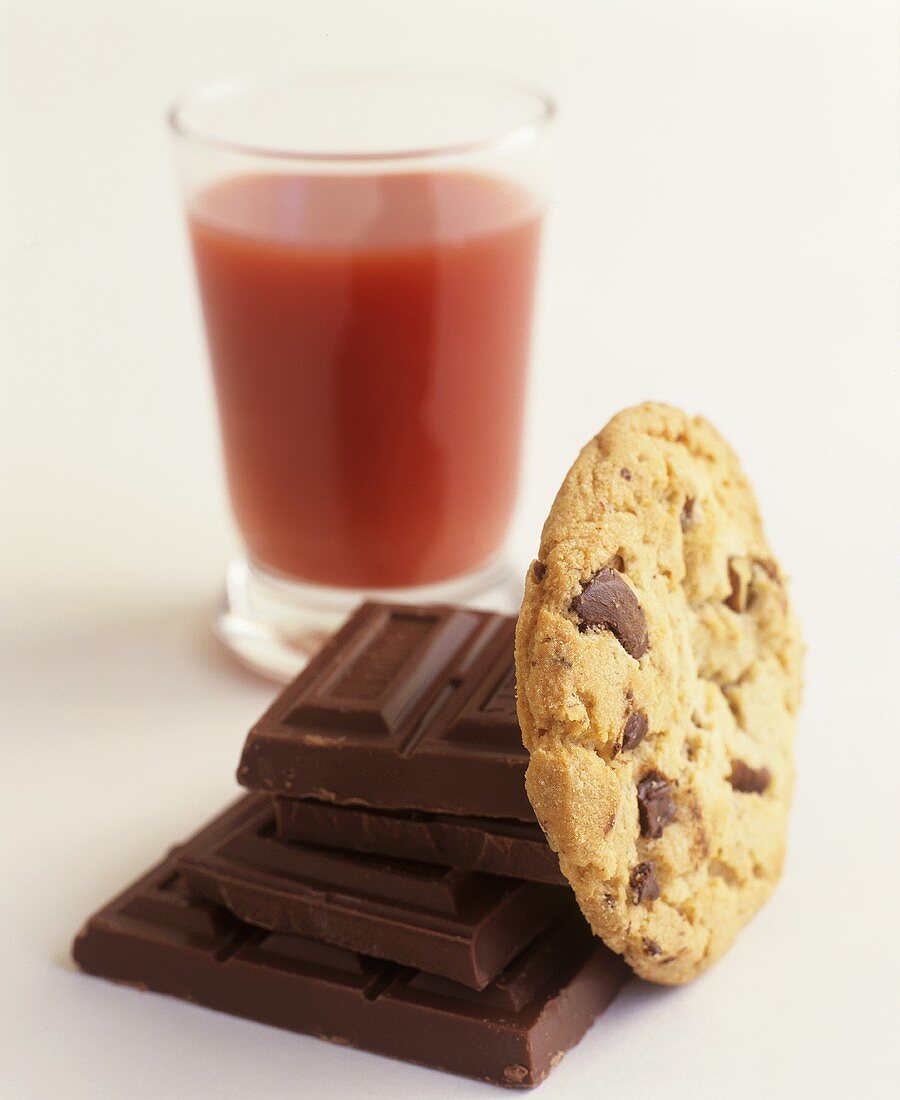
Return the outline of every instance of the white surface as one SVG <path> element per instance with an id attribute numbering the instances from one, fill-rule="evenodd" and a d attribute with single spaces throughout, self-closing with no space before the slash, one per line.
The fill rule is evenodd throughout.
<path id="1" fill-rule="evenodd" d="M 758 489 L 774 545 L 790 571 L 810 646 L 790 863 L 780 892 L 715 970 L 689 988 L 666 992 L 634 984 L 553 1075 L 540 1095 L 691 1096 L 894 1096 L 898 969 L 897 734 L 897 615 L 898 7 L 866 2 L 460 2 L 283 2 L 25 3 L 0 1 L 0 215 L 2 219 L 3 601 L 3 792 L 0 1093 L 12 1097 L 488 1097 L 488 1088 L 81 977 L 66 960 L 70 939 L 85 916 L 229 798 L 243 733 L 271 695 L 269 687 L 232 666 L 210 640 L 207 623 L 225 558 L 228 528 L 203 351 L 160 112 L 181 86 L 232 72 L 354 62 L 473 63 L 551 85 L 562 103 L 555 216 L 548 241 L 525 487 L 513 545 L 526 561 L 555 488 L 576 450 L 618 407 L 653 395 L 708 414 L 737 446 Z"/>

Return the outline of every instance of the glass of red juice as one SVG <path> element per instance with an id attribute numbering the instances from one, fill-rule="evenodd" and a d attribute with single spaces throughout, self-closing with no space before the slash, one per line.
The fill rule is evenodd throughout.
<path id="1" fill-rule="evenodd" d="M 533 297 L 545 198 L 546 134 L 555 109 L 545 93 L 493 79 L 470 76 L 347 72 L 269 81 L 217 83 L 181 99 L 170 112 L 213 374 L 230 498 L 244 550 L 230 565 L 216 632 L 248 664 L 281 679 L 291 677 L 360 599 L 468 603 L 514 610 L 519 593 L 502 555 L 516 496 Z"/>

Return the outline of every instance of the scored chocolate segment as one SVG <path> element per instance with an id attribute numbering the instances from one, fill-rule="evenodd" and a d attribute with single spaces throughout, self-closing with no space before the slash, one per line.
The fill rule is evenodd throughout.
<path id="1" fill-rule="evenodd" d="M 579 629 L 583 631 L 593 628 L 608 630 L 616 637 L 627 653 L 638 660 L 650 648 L 644 613 L 632 589 L 616 569 L 604 568 L 594 575 L 583 587 L 581 592 L 572 603 L 572 609 L 580 620 Z"/>
<path id="2" fill-rule="evenodd" d="M 370 615 L 368 636 L 356 637 L 355 643 L 330 675 L 326 672 L 285 715 L 285 723 L 298 729 L 314 727 L 389 736 L 400 728 L 405 718 L 431 686 L 434 677 L 472 633 L 477 622 L 474 616 L 463 612 L 453 615 L 395 610 Z"/>
<path id="3" fill-rule="evenodd" d="M 444 814 L 431 814 L 420 811 L 393 811 L 327 804 L 311 800 L 276 798 L 276 823 L 278 835 L 286 839 L 315 844 L 327 843 L 337 847 L 524 879 L 565 885 L 567 881 L 559 869 L 557 858 L 536 821 L 530 822 Z"/>
<path id="4" fill-rule="evenodd" d="M 451 982 L 305 937 L 265 932 L 243 923 L 187 890 L 170 857 L 92 917 L 78 936 L 72 949 L 77 964 L 89 973 L 274 1026 L 508 1086 L 538 1084 L 613 999 L 628 973 L 623 963 L 595 938 L 577 912 L 563 917 L 513 961 L 491 986 L 479 993 Z"/>
<path id="5" fill-rule="evenodd" d="M 223 934 L 230 937 L 233 933 L 233 923 L 229 914 L 224 910 L 210 904 L 198 904 L 196 896 L 189 889 L 184 879 L 173 870 L 171 874 L 157 878 L 152 889 L 138 894 L 123 904 L 121 911 L 123 916 L 138 921 L 149 921 L 161 927 L 187 933 L 199 941 L 211 945 L 218 945 Z"/>
<path id="6" fill-rule="evenodd" d="M 363 606 L 280 696 L 248 735 L 238 774 L 239 781 L 251 790 L 288 797 L 307 797 L 336 803 L 535 821 L 523 784 L 527 759 L 515 710 L 514 619 L 496 614 L 443 607 L 417 607 L 369 603 Z"/>
<path id="7" fill-rule="evenodd" d="M 199 839 L 182 846 L 175 854 L 175 867 L 195 891 L 222 906 L 247 923 L 285 934 L 311 935 L 333 944 L 405 965 L 423 967 L 478 990 L 490 982 L 504 966 L 561 913 L 576 907 L 570 890 L 560 886 L 516 880 L 469 871 L 287 841 L 275 836 L 271 800 L 250 796 L 220 817 Z"/>
<path id="8" fill-rule="evenodd" d="M 539 994 L 543 986 L 554 977 L 563 944 L 570 939 L 577 944 L 584 944 L 591 935 L 590 929 L 580 912 L 574 907 L 537 938 L 527 951 L 521 953 L 490 985 L 479 991 L 466 990 L 445 978 L 421 971 L 413 975 L 406 984 L 408 989 L 444 996 L 467 999 L 470 1003 L 484 1005 L 508 1011 L 519 1012 Z"/>
<path id="9" fill-rule="evenodd" d="M 441 741 L 475 746 L 483 752 L 505 752 L 527 763 L 527 753 L 523 746 L 517 717 L 515 691 L 516 679 L 514 660 L 504 649 L 499 663 L 495 663 L 487 672 L 482 683 L 468 697 L 459 712 L 448 722 L 443 730 L 440 722 L 436 722 L 431 738 L 435 745 Z"/>

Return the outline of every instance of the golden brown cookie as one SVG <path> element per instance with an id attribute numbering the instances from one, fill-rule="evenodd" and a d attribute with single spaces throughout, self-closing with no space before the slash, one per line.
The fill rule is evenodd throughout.
<path id="1" fill-rule="evenodd" d="M 800 693 L 802 646 L 783 577 L 765 539 L 755 498 L 734 454 L 710 423 L 663 405 L 647 404 L 620 412 L 582 451 L 563 483 L 544 527 L 539 557 L 529 569 L 516 643 L 519 718 L 530 759 L 527 777 L 528 796 L 594 931 L 647 979 L 669 985 L 687 982 L 720 956 L 772 891 L 781 873 L 793 776 L 792 741 Z"/>

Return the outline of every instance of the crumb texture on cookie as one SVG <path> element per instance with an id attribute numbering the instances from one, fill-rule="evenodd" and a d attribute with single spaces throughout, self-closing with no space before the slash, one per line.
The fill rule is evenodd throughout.
<path id="1" fill-rule="evenodd" d="M 646 404 L 619 413 L 581 452 L 562 485 L 544 527 L 538 559 L 529 568 L 516 642 L 519 717 L 530 759 L 526 783 L 530 800 L 593 929 L 643 977 L 668 985 L 687 982 L 727 950 L 740 928 L 770 895 L 781 873 L 793 778 L 792 741 L 801 688 L 802 645 L 783 576 L 765 539 L 755 496 L 732 450 L 709 422 L 664 405 Z"/>

